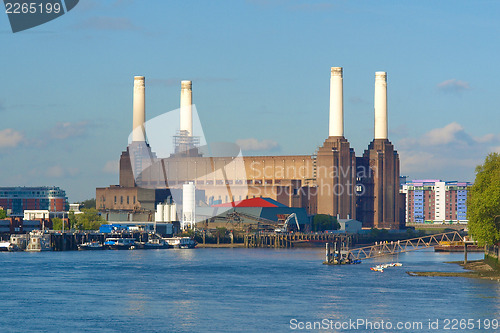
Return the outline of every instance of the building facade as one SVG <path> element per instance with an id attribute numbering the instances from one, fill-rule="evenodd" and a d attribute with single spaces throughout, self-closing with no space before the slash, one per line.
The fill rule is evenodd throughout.
<path id="1" fill-rule="evenodd" d="M 402 192 L 406 194 L 406 224 L 419 223 L 467 223 L 467 204 L 466 206 L 468 188 L 473 185 L 469 182 L 446 181 L 436 180 L 414 180 L 402 185 Z"/>
<path id="2" fill-rule="evenodd" d="M 346 219 L 356 219 L 363 222 L 363 227 L 389 228 L 396 229 L 401 227 L 400 211 L 399 176 L 399 155 L 387 137 L 387 84 L 385 72 L 377 72 L 375 83 L 375 115 L 374 138 L 364 155 L 358 158 L 344 134 L 343 93 L 343 71 L 341 67 L 332 67 L 330 81 L 330 120 L 328 137 L 313 155 L 272 156 L 210 156 L 195 144 L 193 133 L 191 107 L 191 81 L 183 81 L 181 90 L 180 129 L 173 137 L 175 143 L 175 153 L 168 157 L 158 158 L 146 140 L 145 124 L 144 76 L 134 78 L 133 130 L 132 141 L 121 155 L 119 185 L 96 189 L 96 208 L 102 211 L 117 210 L 154 211 L 155 206 L 170 196 L 177 203 L 182 204 L 182 197 L 174 195 L 186 182 L 193 182 L 198 190 L 202 192 L 201 205 L 210 206 L 216 203 L 225 203 L 259 197 L 271 198 L 289 207 L 304 208 L 308 214 L 326 214 Z"/>
<path id="3" fill-rule="evenodd" d="M 64 190 L 63 190 L 58 187 L 0 187 L 0 206 L 2 206 L 6 209 L 11 209 L 12 211 L 11 215 L 16 216 L 23 216 L 24 210 L 37 210 L 60 211 L 65 211 L 69 209 L 68 199 Z"/>

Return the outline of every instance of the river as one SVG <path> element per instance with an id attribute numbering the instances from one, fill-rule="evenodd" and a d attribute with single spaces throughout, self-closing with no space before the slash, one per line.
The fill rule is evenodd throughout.
<path id="1" fill-rule="evenodd" d="M 430 249 L 401 254 L 397 257 L 365 261 L 360 265 L 340 266 L 323 266 L 324 249 L 207 249 L 186 250 L 85 251 L 29 253 L 0 253 L 0 332 L 54 331 L 89 332 L 272 332 L 305 331 L 350 332 L 444 332 L 447 327 L 456 332 L 483 332 L 488 322 L 491 330 L 500 318 L 500 283 L 490 281 L 453 277 L 410 277 L 405 271 L 462 271 L 460 266 L 443 262 L 464 259 L 462 254 L 435 253 Z M 382 273 L 370 271 L 370 265 L 397 260 L 404 266 L 389 268 Z M 483 258 L 481 253 L 469 253 L 469 260 Z"/>

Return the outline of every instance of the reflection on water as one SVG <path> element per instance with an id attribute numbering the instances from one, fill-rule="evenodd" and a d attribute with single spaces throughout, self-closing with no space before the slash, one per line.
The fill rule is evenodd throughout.
<path id="1" fill-rule="evenodd" d="M 132 317 L 144 317 L 146 313 L 146 307 L 150 302 L 149 297 L 146 296 L 146 295 L 134 293 L 129 293 L 126 295 L 128 308 L 127 309 L 127 315 L 131 316 Z"/>
<path id="2" fill-rule="evenodd" d="M 31 254 L 21 253 L 0 253 L 2 267 L 0 295 L 0 331 L 47 331 L 55 329 L 61 331 L 130 331 L 132 327 L 138 331 L 205 332 L 289 331 L 291 319 L 306 321 L 363 319 L 376 320 L 405 321 L 409 320 L 426 322 L 430 319 L 454 318 L 459 314 L 467 314 L 467 318 L 480 319 L 493 319 L 500 311 L 500 284 L 496 282 L 461 278 L 425 277 L 409 277 L 405 271 L 461 271 L 462 267 L 442 262 L 463 259 L 463 254 L 443 254 L 425 250 L 398 255 L 404 266 L 387 269 L 384 273 L 372 272 L 369 268 L 379 262 L 393 262 L 394 258 L 379 259 L 348 266 L 322 266 L 323 249 L 211 249 L 170 250 L 129 251 L 61 252 Z M 482 255 L 470 253 L 469 260 L 479 259 Z M 64 316 L 59 315 L 64 308 Z"/>

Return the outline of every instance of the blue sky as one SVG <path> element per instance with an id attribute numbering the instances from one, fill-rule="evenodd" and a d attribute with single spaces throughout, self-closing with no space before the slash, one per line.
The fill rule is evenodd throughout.
<path id="1" fill-rule="evenodd" d="M 498 65 L 500 25 L 498 18 L 500 3 L 496 1 L 333 1 L 318 0 L 148 1 L 82 0 L 73 10 L 58 19 L 26 31 L 12 34 L 6 14 L 0 14 L 0 40 L 2 45 L 0 91 L 0 186 L 56 185 L 65 188 L 71 201 L 95 197 L 95 188 L 118 183 L 117 161 L 126 144 L 132 125 L 132 91 L 134 75 L 146 75 L 146 118 L 150 119 L 179 107 L 180 80 L 193 80 L 193 97 L 208 142 L 242 142 L 245 155 L 312 154 L 328 135 L 328 118 L 330 66 L 344 67 L 344 93 L 345 135 L 359 156 L 373 138 L 373 104 L 374 72 L 388 71 L 389 136 L 401 156 L 401 172 L 411 178 L 439 178 L 447 180 L 474 180 L 474 168 L 490 151 L 500 151 L 499 116 L 500 69 Z"/>

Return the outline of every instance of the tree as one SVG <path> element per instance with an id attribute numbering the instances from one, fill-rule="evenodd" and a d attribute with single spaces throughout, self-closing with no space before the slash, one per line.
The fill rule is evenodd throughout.
<path id="1" fill-rule="evenodd" d="M 60 218 L 54 217 L 56 218 L 52 218 L 52 230 L 62 230 L 62 219 Z"/>
<path id="2" fill-rule="evenodd" d="M 68 217 L 69 219 L 69 228 L 71 229 L 75 228 L 76 222 L 77 222 L 74 211 L 69 211 Z"/>
<path id="3" fill-rule="evenodd" d="M 217 244 L 219 244 L 221 238 L 224 239 L 225 235 L 226 237 L 227 229 L 224 227 L 217 227 L 216 230 Z"/>
<path id="4" fill-rule="evenodd" d="M 500 154 L 496 153 L 491 153 L 486 158 L 484 164 L 476 167 L 476 176 L 474 184 L 468 192 L 467 201 L 467 216 L 469 221 L 468 225 L 471 236 L 478 242 L 480 246 L 487 244 L 490 245 L 500 243 L 500 227 L 499 223 L 500 209 Z"/>
<path id="5" fill-rule="evenodd" d="M 340 225 L 337 220 L 336 217 L 330 215 L 322 214 L 316 214 L 313 219 L 313 231 L 335 230 L 336 230 L 340 229 Z"/>
<path id="6" fill-rule="evenodd" d="M 90 198 L 92 199 L 85 200 L 81 202 L 81 208 L 89 209 L 94 208 L 96 208 L 96 199 L 94 198 Z"/>
<path id="7" fill-rule="evenodd" d="M 0 219 L 5 219 L 7 216 L 7 212 L 5 210 L 1 209 L 0 210 Z"/>
<path id="8" fill-rule="evenodd" d="M 85 209 L 85 208 L 81 210 L 84 213 L 75 215 L 76 221 L 75 228 L 79 230 L 97 230 L 102 224 L 106 222 L 99 214 L 95 208 Z"/>

